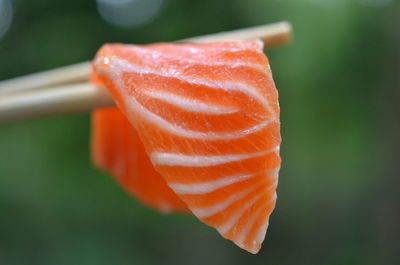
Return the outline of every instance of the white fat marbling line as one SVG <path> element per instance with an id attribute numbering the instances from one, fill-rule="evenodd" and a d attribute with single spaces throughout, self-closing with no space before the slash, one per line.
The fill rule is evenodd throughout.
<path id="1" fill-rule="evenodd" d="M 179 183 L 169 183 L 168 185 L 173 189 L 175 193 L 180 194 L 204 194 L 209 193 L 221 188 L 246 180 L 261 174 L 262 173 L 254 174 L 235 175 L 222 178 L 206 182 L 200 183 L 183 184 Z"/>
<path id="2" fill-rule="evenodd" d="M 250 134 L 254 133 L 263 129 L 276 120 L 275 116 L 271 120 L 266 120 L 258 124 L 246 129 L 225 133 L 205 132 L 201 132 L 185 129 L 162 118 L 149 110 L 142 105 L 133 97 L 128 94 L 123 88 L 121 79 L 119 75 L 123 72 L 118 65 L 111 63 L 116 60 L 109 60 L 108 63 L 112 69 L 112 71 L 106 71 L 100 66 L 104 62 L 104 58 L 98 58 L 102 60 L 96 60 L 97 70 L 111 79 L 114 83 L 121 94 L 126 106 L 129 106 L 128 109 L 132 109 L 148 121 L 173 134 L 178 135 L 183 137 L 206 140 L 226 140 L 242 138 Z M 128 112 L 127 115 L 132 124 L 135 124 L 135 113 Z"/>
<path id="3" fill-rule="evenodd" d="M 219 115 L 224 114 L 231 114 L 239 111 L 239 109 L 231 107 L 212 105 L 205 103 L 201 101 L 184 97 L 169 93 L 157 91 L 152 91 L 144 90 L 144 94 L 151 98 L 157 99 L 180 108 L 189 112 L 195 112 L 199 113 Z"/>
<path id="4" fill-rule="evenodd" d="M 221 234 L 225 234 L 226 233 L 237 223 L 240 218 L 245 212 L 245 211 L 253 205 L 261 198 L 263 194 L 256 194 L 252 199 L 247 202 L 241 207 L 240 207 L 234 215 L 227 221 L 221 226 L 220 226 L 216 228 Z"/>
<path id="5" fill-rule="evenodd" d="M 244 206 L 239 209 L 230 219 L 230 220 L 225 223 L 224 225 L 217 228 L 220 233 L 223 234 L 227 233 L 239 220 L 248 208 L 249 208 L 254 205 L 257 201 L 261 199 L 264 194 L 265 196 L 265 192 L 269 192 L 272 188 L 273 189 L 275 190 L 277 186 L 277 182 L 275 180 L 275 182 L 268 186 L 255 196 L 250 201 L 246 202 Z M 271 201 L 275 198 L 271 197 L 268 201 Z"/>
<path id="6" fill-rule="evenodd" d="M 202 218 L 206 218 L 214 215 L 224 210 L 230 206 L 230 205 L 239 200 L 243 198 L 247 195 L 255 190 L 256 190 L 257 186 L 252 186 L 252 187 L 245 189 L 238 193 L 233 194 L 223 201 L 216 204 L 210 207 L 204 208 L 191 208 L 192 213 L 197 217 L 201 219 Z"/>
<path id="7" fill-rule="evenodd" d="M 268 214 L 267 214 L 262 225 L 259 227 L 257 232 L 256 235 L 252 241 L 252 253 L 256 253 L 261 243 L 264 241 L 265 237 L 268 227 L 269 223 L 269 219 L 270 215 Z M 275 201 L 276 199 L 276 193 L 275 193 L 273 198 L 272 201 Z"/>
<path id="8" fill-rule="evenodd" d="M 162 118 L 149 110 L 142 105 L 133 98 L 131 97 L 123 96 L 126 103 L 131 109 L 135 109 L 140 115 L 148 121 L 158 126 L 162 129 L 167 131 L 170 133 L 184 137 L 196 139 L 209 140 L 225 140 L 236 139 L 244 137 L 248 135 L 260 131 L 276 120 L 267 120 L 260 123 L 247 129 L 225 133 L 205 132 L 201 132 L 185 129 Z M 129 119 L 134 122 L 135 118 L 131 113 L 127 113 Z"/>
<path id="9" fill-rule="evenodd" d="M 127 45 L 133 52 L 145 55 L 150 56 L 154 59 L 160 58 L 164 58 L 174 60 L 184 61 L 185 63 L 198 65 L 211 66 L 225 66 L 229 68 L 240 67 L 248 67 L 253 69 L 257 71 L 265 72 L 266 68 L 266 65 L 252 63 L 242 62 L 226 62 L 222 61 L 214 62 L 205 62 L 199 59 L 194 58 L 190 58 L 173 54 L 170 54 L 167 52 L 155 49 L 148 49 L 148 48 L 135 45 Z M 222 49 L 223 51 L 234 52 L 243 51 L 248 50 L 255 51 L 254 49 L 250 49 Z M 204 51 L 198 50 L 193 53 L 199 53 L 204 54 L 204 52 L 210 52 L 208 51 Z M 264 53 L 257 51 L 261 56 Z M 220 53 L 221 48 L 216 50 Z"/>
<path id="10" fill-rule="evenodd" d="M 220 81 L 204 80 L 206 79 L 188 77 L 184 76 L 177 72 L 163 72 L 152 69 L 139 67 L 125 60 L 114 57 L 110 57 L 112 58 L 108 58 L 109 64 L 115 72 L 119 75 L 124 72 L 130 72 L 138 74 L 151 74 L 158 75 L 164 77 L 171 78 L 175 78 L 182 82 L 195 85 L 199 85 L 206 86 L 213 89 L 221 89 L 225 91 L 238 91 L 243 93 L 264 105 L 268 110 L 271 110 L 267 100 L 264 96 L 260 94 L 257 88 L 249 86 L 240 82 Z M 96 64 L 103 64 L 107 57 L 100 57 L 96 59 Z"/>
<path id="11" fill-rule="evenodd" d="M 217 156 L 209 155 L 202 156 L 196 155 L 187 155 L 174 153 L 170 153 L 154 152 L 150 154 L 150 158 L 154 165 L 176 166 L 195 167 L 203 167 L 219 165 L 248 159 L 265 155 L 277 151 L 277 147 L 266 151 L 246 154 L 237 154 L 221 155 Z"/>
<path id="12" fill-rule="evenodd" d="M 260 217 L 263 213 L 263 211 L 266 211 L 265 206 L 267 206 L 266 204 L 262 204 L 257 211 L 253 213 L 247 221 L 247 222 L 244 226 L 239 232 L 235 239 L 235 243 L 239 246 L 243 248 L 245 247 L 245 240 L 249 234 L 249 233 L 251 229 L 254 225 L 255 223 Z"/>
<path id="13" fill-rule="evenodd" d="M 226 45 L 222 46 L 221 45 L 213 46 L 206 46 L 202 45 L 194 46 L 189 46 L 183 45 L 179 48 L 187 52 L 189 52 L 193 54 L 202 53 L 214 53 L 218 54 L 222 52 L 220 51 L 234 53 L 244 51 L 253 51 L 259 54 L 260 55 L 264 56 L 264 43 L 260 40 L 254 40 L 253 43 L 247 42 L 246 43 L 238 41 L 237 43 L 236 41 L 234 46 L 230 45 L 228 48 Z M 150 48 L 150 50 L 159 50 L 159 48 Z M 131 45 L 134 46 L 138 46 L 136 45 Z M 257 46 L 259 47 L 254 47 Z"/>
<path id="14" fill-rule="evenodd" d="M 249 235 L 250 230 L 254 227 L 255 222 L 266 212 L 264 211 L 269 211 L 269 213 L 267 216 L 267 223 L 270 213 L 273 211 L 268 207 L 271 207 L 271 204 L 275 203 L 276 199 L 276 191 L 273 196 L 268 200 L 266 200 L 262 206 L 250 217 L 245 226 L 236 237 L 236 242 L 239 246 L 244 247 L 245 245 L 245 241 Z M 262 236 L 263 229 L 267 230 L 264 224 L 259 227 L 259 230 L 256 236 L 257 237 L 259 237 L 259 240 L 256 239 L 255 242 L 261 243 L 264 239 Z M 275 186 L 276 188 L 276 183 Z"/>

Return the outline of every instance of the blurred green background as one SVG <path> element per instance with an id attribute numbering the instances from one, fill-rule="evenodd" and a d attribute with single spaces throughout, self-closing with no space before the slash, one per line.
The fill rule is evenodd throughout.
<path id="1" fill-rule="evenodd" d="M 262 264 L 400 264 L 400 5 L 400 1 L 390 0 L 225 0 L 96 0 L 75 1 L 61 0 L 0 0 L 0 80 L 91 59 L 99 47 L 106 42 L 144 43 L 173 40 L 204 34 L 284 20 L 294 24 L 294 40 L 291 45 L 267 51 L 280 95 L 283 140 L 282 149 L 283 162 L 280 177 L 277 207 L 271 218 L 269 230 L 261 252 L 257 255 L 248 254 L 222 238 L 212 229 L 203 225 L 190 215 L 162 215 L 141 205 L 123 191 L 111 178 L 92 167 L 88 150 L 90 129 L 89 114 L 53 118 L 19 123 L 0 125 L 0 264 L 59 264 L 63 265 L 120 264 L 211 265 Z"/>

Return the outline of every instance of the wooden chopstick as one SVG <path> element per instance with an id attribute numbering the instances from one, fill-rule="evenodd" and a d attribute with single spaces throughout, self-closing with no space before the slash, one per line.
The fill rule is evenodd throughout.
<path id="1" fill-rule="evenodd" d="M 95 108 L 111 106 L 115 104 L 110 95 L 105 89 L 101 89 L 87 82 L 85 83 L 81 83 L 63 86 L 58 86 L 53 89 L 39 90 L 32 90 L 25 93 L 13 93 L 7 97 L 3 96 L 0 96 L 0 123 L 23 120 L 42 117 L 86 112 Z"/>
<path id="2" fill-rule="evenodd" d="M 5 122 L 16 121 L 49 116 L 89 111 L 92 109 L 100 107 L 113 106 L 114 104 L 109 94 L 102 88 L 96 87 L 86 82 L 90 71 L 89 61 L 79 64 L 12 79 L 0 82 L 0 123 Z M 261 39 L 264 43 L 266 48 L 269 48 L 288 43 L 291 38 L 291 25 L 287 22 L 281 22 L 279 23 L 269 24 L 255 27 L 208 35 L 181 40 L 183 42 L 206 42 L 228 40 L 244 40 Z"/>
<path id="3" fill-rule="evenodd" d="M 0 95 L 16 92 L 39 88 L 62 85 L 86 81 L 90 71 L 89 62 L 84 62 L 76 64 L 51 70 L 15 78 L 0 82 Z M 266 49 L 276 46 L 284 44 L 290 41 L 291 35 L 291 25 L 287 22 L 280 22 L 278 23 L 270 24 L 254 27 L 226 32 L 219 33 L 202 36 L 181 40 L 179 42 L 206 42 L 226 40 L 260 39 L 264 41 Z"/>
<path id="4" fill-rule="evenodd" d="M 82 82 L 87 81 L 90 71 L 89 62 L 84 62 L 76 64 L 50 70 L 38 73 L 35 73 L 3 81 L 0 82 L 0 96 L 10 93 L 12 93 L 34 89 L 68 84 Z"/>

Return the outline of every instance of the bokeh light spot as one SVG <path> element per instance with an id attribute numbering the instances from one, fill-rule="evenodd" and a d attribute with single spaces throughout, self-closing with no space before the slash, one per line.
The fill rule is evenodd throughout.
<path id="1" fill-rule="evenodd" d="M 158 12 L 162 6 L 163 0 L 97 0 L 97 5 L 99 13 L 104 20 L 111 24 L 115 26 L 124 27 L 134 27 L 142 25 L 148 23 Z"/>

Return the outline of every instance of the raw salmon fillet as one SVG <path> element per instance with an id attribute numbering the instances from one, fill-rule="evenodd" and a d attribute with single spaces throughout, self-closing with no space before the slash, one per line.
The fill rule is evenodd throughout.
<path id="1" fill-rule="evenodd" d="M 156 44 L 141 46 L 117 44 L 109 44 L 102 47 L 93 62 L 92 82 L 103 85 L 110 91 L 119 109 L 113 108 L 96 110 L 93 115 L 93 139 L 92 144 L 93 160 L 98 167 L 114 175 L 123 186 L 145 204 L 162 211 L 190 211 L 202 222 L 214 228 L 224 237 L 231 240 L 240 247 L 252 253 L 257 253 L 265 236 L 270 215 L 274 208 L 280 163 L 279 148 L 281 142 L 280 131 L 278 94 L 274 84 L 267 57 L 263 53 L 262 41 L 233 41 L 202 44 Z"/>

